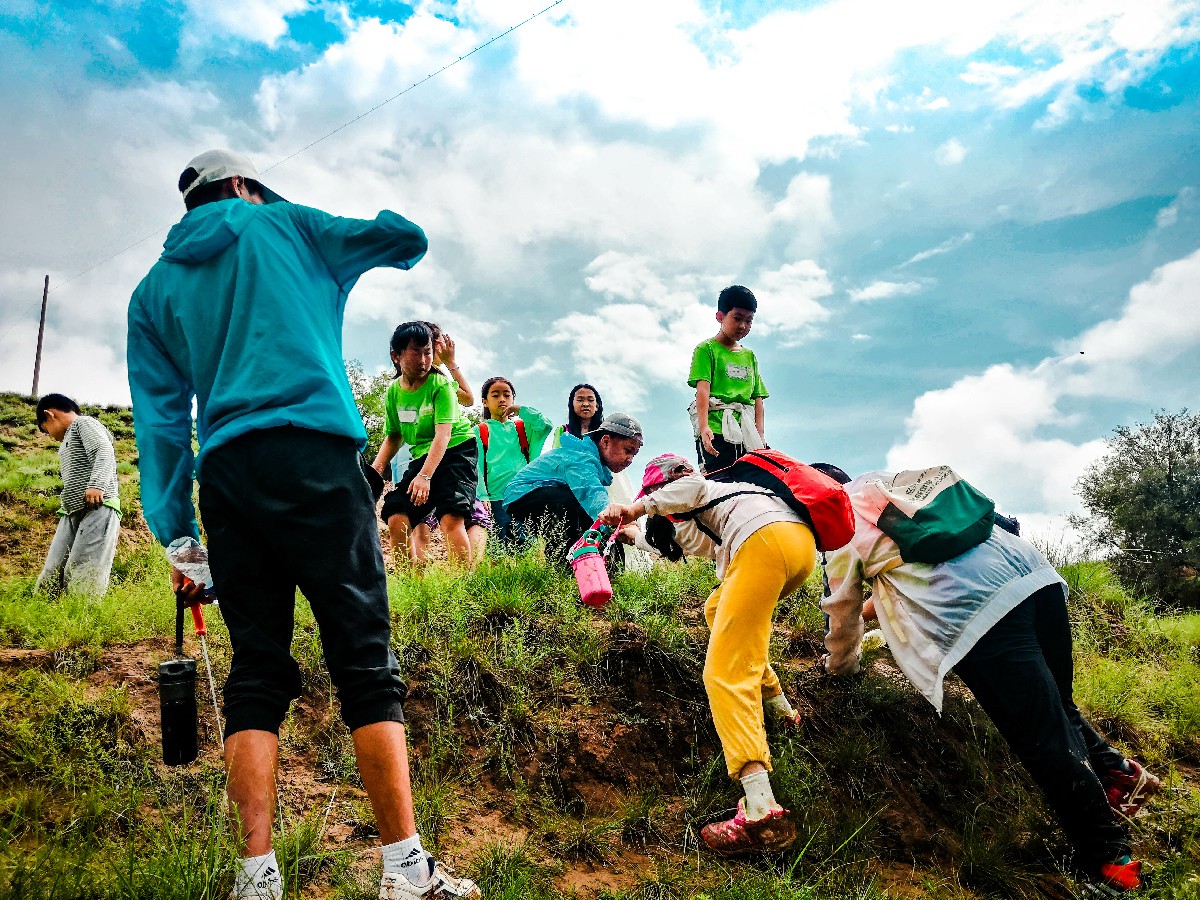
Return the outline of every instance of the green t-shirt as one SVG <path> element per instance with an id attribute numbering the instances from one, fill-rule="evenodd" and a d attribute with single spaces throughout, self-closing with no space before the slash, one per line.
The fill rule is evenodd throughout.
<path id="1" fill-rule="evenodd" d="M 708 381 L 710 385 L 710 396 L 723 402 L 743 403 L 752 405 L 755 398 L 765 398 L 769 395 L 761 379 L 755 354 L 745 347 L 735 351 L 727 348 L 714 338 L 710 338 L 698 345 L 693 353 L 688 382 L 694 388 L 700 380 Z M 708 410 L 709 424 L 715 434 L 722 434 L 722 410 Z"/>
<path id="2" fill-rule="evenodd" d="M 488 449 L 484 451 L 481 433 L 478 439 L 478 468 L 479 472 L 478 497 L 490 501 L 502 501 L 505 489 L 519 471 L 540 453 L 553 426 L 549 419 L 533 407 L 521 405 L 519 415 L 523 422 L 529 445 L 529 460 L 523 454 L 515 423 L 511 420 L 501 423 L 491 419 L 483 420 L 477 428 L 477 433 L 482 426 L 486 426 L 488 431 Z"/>
<path id="3" fill-rule="evenodd" d="M 388 388 L 386 400 L 385 435 L 400 435 L 403 443 L 410 445 L 414 460 L 427 454 L 434 438 L 436 424 L 453 423 L 449 447 L 453 447 L 475 438 L 474 426 L 462 415 L 457 397 L 455 384 L 439 373 L 431 372 L 422 386 L 414 391 L 402 389 L 399 377 Z"/>

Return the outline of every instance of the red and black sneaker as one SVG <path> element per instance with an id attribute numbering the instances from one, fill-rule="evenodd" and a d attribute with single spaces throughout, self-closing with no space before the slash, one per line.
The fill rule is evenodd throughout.
<path id="1" fill-rule="evenodd" d="M 1123 893 L 1136 890 L 1141 886 L 1141 860 L 1130 860 L 1126 862 L 1118 862 L 1108 863 L 1101 866 L 1098 881 L 1116 893 Z"/>
<path id="2" fill-rule="evenodd" d="M 1109 803 L 1115 811 L 1128 818 L 1133 818 L 1151 797 L 1158 793 L 1163 787 L 1162 781 L 1133 760 L 1126 759 L 1124 769 L 1111 769 L 1099 774 Z"/>

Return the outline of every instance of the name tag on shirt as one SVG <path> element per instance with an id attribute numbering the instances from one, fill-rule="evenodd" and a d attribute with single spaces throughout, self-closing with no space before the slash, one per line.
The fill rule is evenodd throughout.
<path id="1" fill-rule="evenodd" d="M 748 366 L 726 363 L 726 373 L 727 377 L 733 380 L 748 380 L 750 376 L 750 370 Z"/>
<path id="2" fill-rule="evenodd" d="M 410 408 L 400 408 L 397 411 L 398 422 L 405 424 L 415 424 L 418 420 L 418 410 Z"/>

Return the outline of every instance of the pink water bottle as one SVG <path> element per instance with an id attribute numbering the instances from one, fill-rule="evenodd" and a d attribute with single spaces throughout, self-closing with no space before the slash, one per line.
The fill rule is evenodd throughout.
<path id="1" fill-rule="evenodd" d="M 613 532 L 613 528 L 596 523 L 582 536 L 571 549 L 570 558 L 582 602 L 587 605 L 595 607 L 603 607 L 611 600 L 612 594 L 611 584 L 605 564 L 605 548 Z"/>

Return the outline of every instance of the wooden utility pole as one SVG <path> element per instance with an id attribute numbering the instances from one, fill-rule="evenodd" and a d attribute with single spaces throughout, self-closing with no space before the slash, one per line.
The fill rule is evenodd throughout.
<path id="1" fill-rule="evenodd" d="M 38 398 L 39 379 L 45 321 L 48 299 L 49 281 L 49 274 L 45 277 L 39 327 L 31 396 Z"/>

